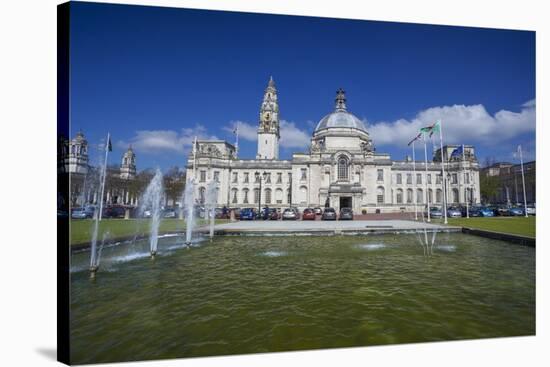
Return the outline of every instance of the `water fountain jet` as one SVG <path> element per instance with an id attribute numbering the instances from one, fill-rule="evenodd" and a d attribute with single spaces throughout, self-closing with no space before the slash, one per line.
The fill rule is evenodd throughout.
<path id="1" fill-rule="evenodd" d="M 158 167 L 155 174 L 155 175 L 144 192 L 140 207 L 140 213 L 143 213 L 147 209 L 149 209 L 151 213 L 150 234 L 150 251 L 151 257 L 153 260 L 157 253 L 158 239 L 158 234 L 161 218 L 161 205 L 164 198 L 163 179 L 162 173 Z"/>
<path id="2" fill-rule="evenodd" d="M 194 191 L 195 183 L 193 179 L 191 179 L 186 182 L 184 193 L 184 199 L 183 197 L 185 211 L 186 231 L 186 237 L 185 244 L 189 249 L 191 242 L 192 235 L 194 216 Z"/>
<path id="3" fill-rule="evenodd" d="M 209 218 L 209 232 L 210 242 L 212 242 L 214 234 L 215 216 L 215 208 L 217 201 L 217 191 L 216 182 L 213 180 L 208 183 L 206 191 L 206 203 L 207 211 Z"/>

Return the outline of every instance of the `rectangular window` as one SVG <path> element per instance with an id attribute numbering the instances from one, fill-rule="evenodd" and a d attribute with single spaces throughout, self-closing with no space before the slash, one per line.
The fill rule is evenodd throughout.
<path id="1" fill-rule="evenodd" d="M 265 182 L 267 183 L 271 183 L 271 173 L 267 173 L 265 176 Z"/>
<path id="2" fill-rule="evenodd" d="M 442 176 L 441 174 L 437 174 L 436 177 L 436 184 L 441 184 L 442 182 Z"/>
<path id="3" fill-rule="evenodd" d="M 407 184 L 412 184 L 412 174 L 408 173 L 410 174 L 407 174 Z"/>
<path id="4" fill-rule="evenodd" d="M 384 180 L 383 170 L 382 169 L 378 169 L 377 172 L 377 181 L 379 182 L 383 182 Z"/>
<path id="5" fill-rule="evenodd" d="M 427 176 L 427 182 L 428 184 L 432 184 L 432 176 L 433 175 L 429 174 Z"/>
<path id="6" fill-rule="evenodd" d="M 250 173 L 246 172 L 244 174 L 244 183 L 249 183 L 249 174 Z"/>
<path id="7" fill-rule="evenodd" d="M 255 172 L 255 183 L 259 183 L 260 181 L 260 176 L 259 172 Z"/>
<path id="8" fill-rule="evenodd" d="M 202 170 L 200 172 L 200 179 L 199 177 L 200 182 L 206 182 L 206 171 Z"/>
<path id="9" fill-rule="evenodd" d="M 384 202 L 384 195 L 382 194 L 378 194 L 377 197 L 377 203 L 379 204 L 383 204 Z"/>
<path id="10" fill-rule="evenodd" d="M 417 186 L 418 184 L 422 184 L 422 174 L 416 174 L 416 182 Z"/>
<path id="11" fill-rule="evenodd" d="M 453 173 L 452 176 L 452 184 L 457 184 L 458 182 L 458 177 L 456 173 Z"/>
<path id="12" fill-rule="evenodd" d="M 401 175 L 400 173 L 396 175 L 396 178 L 397 184 L 402 184 L 402 173 Z"/>
<path id="13" fill-rule="evenodd" d="M 282 173 L 277 173 L 277 184 L 281 184 L 282 182 Z"/>
<path id="14" fill-rule="evenodd" d="M 237 183 L 238 181 L 238 173 L 236 172 L 234 172 L 233 175 L 232 183 Z"/>
<path id="15" fill-rule="evenodd" d="M 301 180 L 304 181 L 307 179 L 307 169 L 305 168 L 301 168 Z"/>
<path id="16" fill-rule="evenodd" d="M 289 185 L 292 181 L 292 174 L 290 171 L 288 174 L 288 179 Z"/>
<path id="17" fill-rule="evenodd" d="M 466 184 L 469 184 L 470 182 L 469 176 L 470 177 L 468 172 L 465 172 L 464 175 L 464 180 Z"/>
<path id="18" fill-rule="evenodd" d="M 214 174 L 214 180 L 215 182 L 219 182 L 219 171 L 215 171 Z"/>

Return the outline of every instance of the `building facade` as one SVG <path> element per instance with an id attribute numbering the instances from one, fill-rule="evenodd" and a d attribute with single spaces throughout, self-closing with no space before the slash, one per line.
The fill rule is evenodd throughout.
<path id="1" fill-rule="evenodd" d="M 514 164 L 507 162 L 499 162 L 481 169 L 480 174 L 484 176 L 496 179 L 497 186 L 495 192 L 489 197 L 485 199 L 489 202 L 496 203 L 519 204 L 523 204 L 524 200 L 523 187 L 523 181 L 521 169 L 521 164 Z M 525 184 L 525 197 L 528 203 L 536 203 L 536 161 L 531 161 L 523 164 Z"/>
<path id="2" fill-rule="evenodd" d="M 371 137 L 364 123 L 348 110 L 345 93 L 341 88 L 336 93 L 334 111 L 321 118 L 311 138 L 311 143 L 306 152 L 294 153 L 289 160 L 279 160 L 279 140 L 280 136 L 279 109 L 275 84 L 271 77 L 261 102 L 258 132 L 258 151 L 255 159 L 237 159 L 235 146 L 225 141 L 199 140 L 187 162 L 188 178 L 196 181 L 195 196 L 198 202 L 204 202 L 207 182 L 214 180 L 218 185 L 218 204 L 230 207 L 250 207 L 267 206 L 280 208 L 292 206 L 302 209 L 308 207 L 350 207 L 356 212 L 375 213 L 413 211 L 416 205 L 441 205 L 443 201 L 443 181 L 447 186 L 447 203 L 452 204 L 479 203 L 479 166 L 473 146 L 464 146 L 464 153 L 459 157 L 452 157 L 452 152 L 459 146 L 443 146 L 446 181 L 442 175 L 441 150 L 436 150 L 426 166 L 423 161 L 413 162 L 410 158 L 400 161 L 391 159 L 390 154 L 377 152 L 374 143 L 376 137 Z"/>
<path id="3" fill-rule="evenodd" d="M 61 163 L 59 169 L 64 172 L 68 172 L 70 176 L 70 204 L 73 206 L 78 206 L 86 204 L 98 204 L 100 176 L 100 169 L 89 164 L 89 148 L 88 143 L 82 131 L 79 131 L 73 139 L 63 142 L 64 147 L 61 150 Z M 127 151 L 124 153 L 119 166 L 111 166 L 107 167 L 104 202 L 108 204 L 116 204 L 136 206 L 138 203 L 143 184 L 136 182 L 136 156 L 130 146 Z"/>

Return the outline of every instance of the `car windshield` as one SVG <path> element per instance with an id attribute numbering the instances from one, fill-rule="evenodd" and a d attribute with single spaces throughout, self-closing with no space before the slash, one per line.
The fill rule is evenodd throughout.
<path id="1" fill-rule="evenodd" d="M 332 208 L 328 208 L 324 211 L 327 212 L 334 212 L 334 209 Z"/>

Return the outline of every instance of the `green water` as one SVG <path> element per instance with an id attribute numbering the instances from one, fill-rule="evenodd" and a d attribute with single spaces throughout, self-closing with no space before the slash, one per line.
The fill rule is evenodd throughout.
<path id="1" fill-rule="evenodd" d="M 439 234 L 436 239 L 433 256 L 426 257 L 416 235 L 320 237 L 218 237 L 211 243 L 205 242 L 188 250 L 177 246 L 183 239 L 174 237 L 160 239 L 159 256 L 153 261 L 146 257 L 146 243 L 104 249 L 102 267 L 95 281 L 90 280 L 85 269 L 90 253 L 73 254 L 71 318 L 71 343 L 73 363 L 89 363 L 234 354 L 449 340 L 526 335 L 535 334 L 535 249 L 461 234 Z"/>

